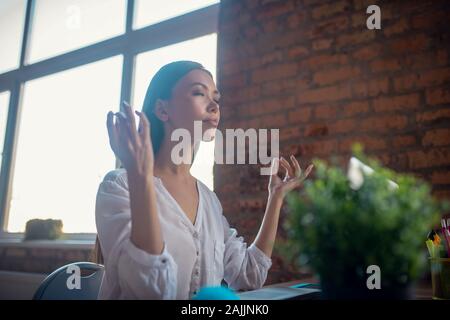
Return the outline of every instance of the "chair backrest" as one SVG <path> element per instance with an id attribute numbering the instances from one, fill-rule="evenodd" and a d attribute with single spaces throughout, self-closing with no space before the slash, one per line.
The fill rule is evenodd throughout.
<path id="1" fill-rule="evenodd" d="M 46 277 L 35 293 L 33 300 L 95 300 L 97 298 L 103 278 L 104 272 L 104 266 L 98 264 L 87 262 L 78 262 L 76 263 L 68 264 L 56 270 Z M 82 275 L 87 272 L 91 274 L 88 275 Z M 79 279 L 73 278 L 79 276 Z M 76 270 L 80 271 L 78 274 Z"/>

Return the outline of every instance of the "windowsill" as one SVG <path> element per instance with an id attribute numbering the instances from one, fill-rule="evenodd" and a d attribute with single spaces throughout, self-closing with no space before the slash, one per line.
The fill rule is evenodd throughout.
<path id="1" fill-rule="evenodd" d="M 96 234 L 65 234 L 64 239 L 48 240 L 31 240 L 23 241 L 23 233 L 7 233 L 3 232 L 5 233 L 0 233 L 0 247 L 8 247 L 31 248 L 39 248 L 62 249 L 83 249 L 90 250 L 94 249 L 95 243 Z"/>

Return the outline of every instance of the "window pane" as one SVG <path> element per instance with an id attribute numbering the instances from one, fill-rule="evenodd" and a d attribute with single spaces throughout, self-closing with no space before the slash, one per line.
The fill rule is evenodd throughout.
<path id="1" fill-rule="evenodd" d="M 45 59 L 62 53 L 80 48 L 121 34 L 125 31 L 126 9 L 126 0 L 40 0 L 36 2 L 31 35 L 31 44 L 28 63 L 30 63 Z"/>
<path id="2" fill-rule="evenodd" d="M 220 2 L 217 0 L 167 0 L 163 1 L 157 0 L 137 0 L 135 6 L 135 16 L 134 27 L 135 29 L 160 22 L 204 7 Z"/>
<path id="3" fill-rule="evenodd" d="M 217 37 L 215 33 L 206 36 L 168 46 L 140 54 L 136 57 L 136 63 L 134 87 L 133 103 L 136 109 L 141 109 L 145 95 L 147 87 L 151 79 L 160 67 L 170 62 L 178 60 L 191 60 L 196 61 L 204 65 L 213 75 L 215 80 L 216 74 L 216 57 Z M 201 142 L 199 150 L 191 169 L 191 174 L 203 182 L 211 189 L 213 189 L 214 140 L 211 142 Z"/>
<path id="4" fill-rule="evenodd" d="M 8 231 L 14 232 L 23 231 L 27 220 L 34 218 L 46 218 L 63 219 L 64 232 L 95 232 L 95 221 L 94 212 L 96 191 L 101 180 L 107 172 L 115 167 L 115 158 L 109 146 L 106 124 L 106 115 L 108 110 L 118 110 L 118 103 L 120 99 L 122 56 L 117 56 L 112 58 L 73 69 L 25 83 L 16 158 L 13 180 L 12 198 L 9 216 Z"/>
<path id="5" fill-rule="evenodd" d="M 8 114 L 9 106 L 10 93 L 11 92 L 8 91 L 0 93 L 0 168 L 1 168 L 4 146 L 4 141 L 6 130 Z"/>
<path id="6" fill-rule="evenodd" d="M 18 68 L 19 64 L 21 47 L 23 35 L 26 6 L 26 0 L 0 0 L 0 41 L 1 45 L 0 56 L 0 73 L 1 73 Z"/>

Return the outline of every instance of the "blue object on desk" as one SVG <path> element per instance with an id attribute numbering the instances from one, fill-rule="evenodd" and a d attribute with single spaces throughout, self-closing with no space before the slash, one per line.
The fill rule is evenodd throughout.
<path id="1" fill-rule="evenodd" d="M 298 283 L 300 284 L 296 284 L 289 287 L 292 288 L 299 288 L 314 287 L 318 288 L 321 287 L 317 284 L 309 283 Z"/>
<path id="2" fill-rule="evenodd" d="M 213 287 L 204 287 L 200 289 L 199 293 L 195 295 L 192 299 L 193 300 L 238 300 L 240 299 L 238 295 L 232 290 L 222 286 L 217 286 Z"/>

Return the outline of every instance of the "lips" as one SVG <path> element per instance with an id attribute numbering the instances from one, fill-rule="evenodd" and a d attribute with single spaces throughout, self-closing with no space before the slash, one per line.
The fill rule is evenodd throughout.
<path id="1" fill-rule="evenodd" d="M 202 121 L 208 123 L 217 127 L 219 122 L 219 119 L 207 119 Z"/>

